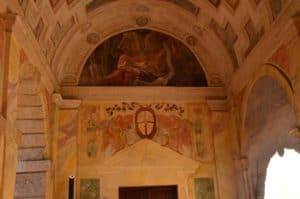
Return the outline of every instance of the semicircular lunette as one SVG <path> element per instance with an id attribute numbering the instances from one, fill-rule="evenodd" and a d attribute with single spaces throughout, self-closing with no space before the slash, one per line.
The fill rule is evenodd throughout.
<path id="1" fill-rule="evenodd" d="M 207 86 L 207 81 L 202 67 L 191 51 L 181 42 L 167 35 L 151 30 L 140 29 L 138 30 L 133 30 L 121 33 L 108 39 L 97 47 L 87 60 L 80 76 L 79 86 L 183 86 L 187 87 L 200 86 Z"/>

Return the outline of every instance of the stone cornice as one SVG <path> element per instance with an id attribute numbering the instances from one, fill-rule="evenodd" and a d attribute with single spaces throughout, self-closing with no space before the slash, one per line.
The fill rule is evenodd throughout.
<path id="1" fill-rule="evenodd" d="M 67 98 L 94 101 L 92 100 L 107 101 L 172 101 L 180 101 L 189 102 L 204 101 L 209 105 L 210 110 L 215 111 L 230 111 L 230 104 L 227 97 L 225 89 L 222 87 L 77 87 L 73 87 L 61 87 L 61 93 L 63 97 Z"/>
<path id="2" fill-rule="evenodd" d="M 73 86 L 67 86 L 61 88 L 61 93 L 63 97 L 78 99 L 87 100 L 100 100 L 104 101 L 107 100 L 113 101 L 126 100 L 132 101 L 133 100 L 141 101 L 154 100 L 175 100 L 192 101 L 204 99 L 208 98 L 211 99 L 222 99 L 226 98 L 226 90 L 222 87 L 147 87 L 141 86 L 133 87 L 135 86 L 125 87 L 93 87 L 85 86 L 87 87 Z"/>

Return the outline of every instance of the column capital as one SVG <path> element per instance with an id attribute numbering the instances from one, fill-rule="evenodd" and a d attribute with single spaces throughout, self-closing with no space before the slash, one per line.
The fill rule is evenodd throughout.
<path id="1" fill-rule="evenodd" d="M 7 12 L 5 13 L 0 13 L 0 23 L 2 26 L 4 30 L 4 31 L 8 32 L 12 32 L 13 27 L 16 21 L 17 15 L 18 14 Z"/>
<path id="2" fill-rule="evenodd" d="M 79 108 L 81 104 L 81 100 L 75 99 L 63 99 L 61 95 L 62 94 L 55 93 L 52 95 L 52 99 L 55 104 L 61 109 L 77 109 Z"/>

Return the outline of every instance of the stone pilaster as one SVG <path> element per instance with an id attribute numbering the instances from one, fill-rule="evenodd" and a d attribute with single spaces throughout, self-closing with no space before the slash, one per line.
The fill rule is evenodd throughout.
<path id="1" fill-rule="evenodd" d="M 16 15 L 11 13 L 0 13 L 0 198 L 10 199 L 14 199 L 14 192 L 16 175 L 17 151 L 18 141 L 19 137 L 19 133 L 16 128 L 13 127 L 11 121 L 7 120 L 8 107 L 9 83 L 10 57 L 11 50 L 12 32 L 16 18 Z"/>
<path id="2" fill-rule="evenodd" d="M 240 161 L 241 168 L 242 172 L 243 181 L 244 185 L 245 196 L 246 198 L 244 199 L 251 199 L 253 198 L 253 194 L 252 189 L 253 191 L 252 185 L 250 181 L 248 169 L 248 158 L 246 157 L 241 157 L 239 161 Z"/>
<path id="3" fill-rule="evenodd" d="M 77 171 L 77 139 L 79 120 L 79 109 L 81 102 L 80 100 L 68 100 L 62 99 L 61 95 L 57 94 L 53 94 L 53 100 L 56 104 L 55 125 L 54 135 L 53 142 L 53 157 L 56 165 L 54 169 L 55 177 L 54 186 L 55 188 L 53 198 L 59 199 L 63 199 L 67 198 L 68 194 L 68 180 L 71 175 L 76 177 Z"/>
<path id="4" fill-rule="evenodd" d="M 231 112 L 216 110 L 218 111 L 212 111 L 212 124 L 214 137 L 215 159 L 216 170 L 217 186 L 218 194 L 220 199 L 237 199 L 237 176 L 235 168 L 234 155 L 234 142 L 235 132 L 232 132 L 234 128 L 233 127 L 233 123 L 232 119 Z"/>
<path id="5" fill-rule="evenodd" d="M 0 12 L 0 39 L 2 39 L 2 46 L 0 46 L 2 52 L 2 56 L 0 53 L 0 107 L 0 111 L 4 118 L 8 117 L 7 116 L 8 99 L 9 79 L 10 62 L 11 50 L 12 31 L 16 20 L 16 15 L 11 13 L 7 13 L 1 14 Z"/>
<path id="6" fill-rule="evenodd" d="M 21 133 L 10 124 L 1 116 L 0 117 L 0 198 L 7 199 L 13 199 L 14 198 L 15 182 L 16 177 L 17 149 L 18 143 L 20 139 Z"/>

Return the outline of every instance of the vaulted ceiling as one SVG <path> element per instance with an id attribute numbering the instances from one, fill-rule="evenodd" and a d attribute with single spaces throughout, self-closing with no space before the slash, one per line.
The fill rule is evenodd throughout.
<path id="1" fill-rule="evenodd" d="M 18 13 L 31 30 L 35 39 L 39 45 L 42 53 L 60 85 L 77 85 L 83 67 L 86 60 L 96 47 L 106 39 L 121 32 L 139 28 L 156 30 L 165 33 L 183 42 L 194 53 L 201 64 L 207 77 L 209 86 L 229 85 L 233 74 L 241 68 L 256 47 L 263 38 L 268 36 L 273 26 L 277 25 L 276 20 L 281 17 L 282 11 L 292 6 L 293 0 L 135 0 L 14 0 L 8 3 L 9 9 Z"/>

